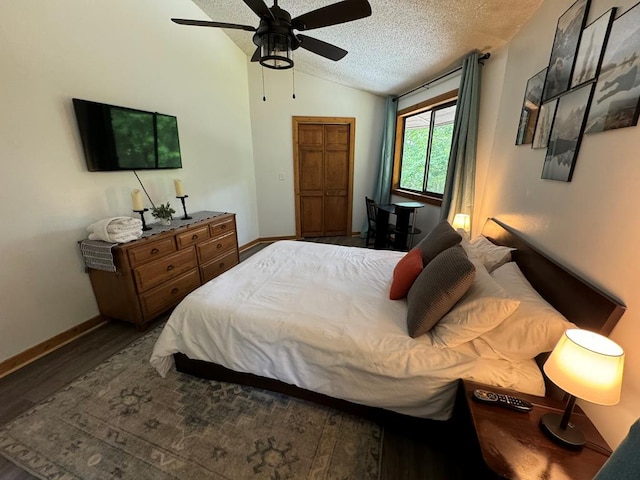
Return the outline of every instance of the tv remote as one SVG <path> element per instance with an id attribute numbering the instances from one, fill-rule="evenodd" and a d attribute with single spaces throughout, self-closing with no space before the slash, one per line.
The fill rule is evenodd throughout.
<path id="1" fill-rule="evenodd" d="M 485 403 L 496 405 L 522 412 L 528 412 L 533 409 L 533 405 L 527 401 L 513 396 L 501 394 L 485 390 L 477 389 L 473 392 L 475 400 Z"/>

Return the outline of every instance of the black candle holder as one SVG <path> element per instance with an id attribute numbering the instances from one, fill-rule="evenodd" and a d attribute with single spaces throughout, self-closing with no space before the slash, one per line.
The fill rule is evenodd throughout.
<path id="1" fill-rule="evenodd" d="M 185 203 L 185 199 L 188 198 L 188 195 L 183 195 L 185 196 L 177 196 L 176 198 L 180 199 L 181 201 L 184 213 L 184 216 L 181 218 L 185 220 L 192 219 L 192 217 L 187 214 L 186 206 Z"/>
<path id="2" fill-rule="evenodd" d="M 132 210 L 135 212 L 140 214 L 142 223 L 142 230 L 145 231 L 152 229 L 152 227 L 147 226 L 145 222 L 144 213 L 150 209 L 147 208 L 142 209 L 144 210 Z"/>

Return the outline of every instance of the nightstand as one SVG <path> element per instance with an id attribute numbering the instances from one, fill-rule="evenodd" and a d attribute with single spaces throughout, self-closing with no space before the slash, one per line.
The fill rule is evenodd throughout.
<path id="1" fill-rule="evenodd" d="M 467 419 L 465 423 L 472 425 L 483 461 L 496 478 L 527 480 L 541 479 L 548 480 L 560 479 L 591 480 L 610 455 L 611 450 L 584 412 L 577 405 L 571 418 L 572 423 L 579 425 L 588 441 L 581 451 L 571 451 L 556 444 L 546 437 L 538 425 L 540 417 L 549 412 L 557 412 L 562 413 L 564 406 L 562 402 L 554 399 L 524 394 L 510 390 L 481 384 L 461 379 L 459 388 L 456 415 Z M 533 410 L 527 413 L 521 413 L 497 406 L 484 404 L 473 399 L 474 389 L 483 389 L 511 395 L 525 399 L 534 405 Z"/>

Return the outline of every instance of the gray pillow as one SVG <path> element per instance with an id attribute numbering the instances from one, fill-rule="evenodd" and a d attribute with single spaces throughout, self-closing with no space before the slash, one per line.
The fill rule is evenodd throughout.
<path id="1" fill-rule="evenodd" d="M 468 258 L 462 246 L 456 245 L 445 250 L 428 263 L 413 284 L 407 295 L 408 303 L 407 323 L 409 335 L 414 338 L 424 334 L 434 327 L 438 322 L 458 301 L 472 285 L 475 274 L 475 268 L 473 264 Z"/>
<path id="2" fill-rule="evenodd" d="M 423 260 L 423 265 L 427 265 L 432 260 L 440 253 L 447 249 L 460 243 L 462 239 L 461 235 L 455 231 L 451 225 L 446 221 L 441 221 L 433 230 L 416 245 L 416 248 L 420 249 Z"/>

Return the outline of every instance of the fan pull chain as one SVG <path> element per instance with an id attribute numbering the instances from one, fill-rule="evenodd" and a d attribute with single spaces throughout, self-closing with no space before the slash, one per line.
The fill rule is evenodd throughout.
<path id="1" fill-rule="evenodd" d="M 262 81 L 263 99 L 263 101 L 266 101 L 265 89 L 264 76 L 264 67 L 261 67 Z"/>
<path id="2" fill-rule="evenodd" d="M 295 69 L 292 68 L 292 85 L 293 91 L 292 98 L 295 99 L 296 99 L 295 90 Z"/>

